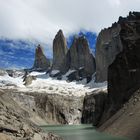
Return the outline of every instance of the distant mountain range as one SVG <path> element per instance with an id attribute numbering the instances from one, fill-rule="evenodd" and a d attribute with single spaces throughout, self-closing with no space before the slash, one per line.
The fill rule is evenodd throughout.
<path id="1" fill-rule="evenodd" d="M 34 59 L 34 55 L 35 49 L 38 43 L 32 42 L 25 40 L 19 40 L 3 39 L 4 38 L 0 39 L 0 68 L 28 68 L 32 66 L 33 64 Z M 94 33 L 83 30 L 78 33 L 71 34 L 68 38 L 67 36 L 67 43 L 69 48 L 71 45 L 75 35 L 78 36 L 84 35 L 87 39 L 89 43 L 90 48 L 92 53 L 95 53 L 95 46 L 97 35 Z M 47 45 L 47 41 L 46 40 L 46 44 L 42 44 L 42 46 L 46 49 L 44 50 L 47 57 L 52 58 L 52 48 Z"/>

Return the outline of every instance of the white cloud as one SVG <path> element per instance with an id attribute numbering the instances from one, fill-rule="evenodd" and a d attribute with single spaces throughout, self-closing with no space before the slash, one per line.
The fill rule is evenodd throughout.
<path id="1" fill-rule="evenodd" d="M 56 33 L 60 28 L 64 31 L 65 35 L 69 35 L 70 33 L 75 32 L 82 29 L 90 30 L 97 33 L 103 28 L 110 26 L 113 22 L 117 21 L 119 16 L 126 16 L 130 11 L 140 11 L 140 0 L 0 0 L 0 37 L 5 37 L 17 39 L 35 39 L 41 41 L 45 43 L 52 44 L 52 41 Z"/>
<path id="2" fill-rule="evenodd" d="M 108 2 L 109 2 L 111 6 L 116 7 L 116 6 L 120 6 L 121 2 L 120 0 L 108 0 Z"/>

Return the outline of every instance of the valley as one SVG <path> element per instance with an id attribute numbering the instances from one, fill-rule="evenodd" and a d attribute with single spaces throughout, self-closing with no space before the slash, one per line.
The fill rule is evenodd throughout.
<path id="1" fill-rule="evenodd" d="M 49 59 L 45 54 L 42 46 L 38 44 L 35 51 L 34 65 L 27 69 L 14 70 L 14 69 L 9 70 L 3 69 L 0 70 L 0 107 L 1 111 L 0 118 L 0 122 L 1 137 L 11 140 L 60 140 L 80 139 L 81 140 L 91 140 L 92 136 L 95 140 L 104 139 L 131 139 L 138 140 L 140 139 L 139 128 L 139 110 L 140 68 L 140 47 L 140 12 L 130 12 L 127 17 L 119 17 L 118 22 L 113 23 L 111 27 L 101 30 L 97 38 L 96 47 L 96 53 L 94 56 L 90 49 L 86 37 L 82 35 L 75 36 L 69 49 L 66 40 L 62 30 L 59 30 L 53 40 L 53 60 Z"/>

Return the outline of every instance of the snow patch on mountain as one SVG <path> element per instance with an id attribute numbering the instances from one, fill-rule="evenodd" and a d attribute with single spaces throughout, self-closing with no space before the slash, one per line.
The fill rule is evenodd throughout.
<path id="1" fill-rule="evenodd" d="M 66 75 L 63 76 L 62 80 L 58 80 L 49 76 L 49 74 L 47 74 L 44 72 L 31 72 L 30 75 L 32 76 L 36 76 L 36 80 L 33 80 L 31 85 L 27 86 L 24 86 L 23 77 L 24 76 L 15 77 L 17 78 L 11 77 L 7 74 L 2 76 L 0 76 L 0 87 L 3 88 L 13 88 L 21 92 L 35 92 L 53 94 L 57 94 L 73 96 L 83 96 L 86 94 L 96 90 L 106 90 L 107 88 L 107 84 L 106 82 L 102 83 L 95 83 L 93 79 L 90 83 L 86 84 L 86 79 L 84 79 L 80 81 L 66 82 L 68 73 L 70 73 L 73 71 L 69 71 Z"/>

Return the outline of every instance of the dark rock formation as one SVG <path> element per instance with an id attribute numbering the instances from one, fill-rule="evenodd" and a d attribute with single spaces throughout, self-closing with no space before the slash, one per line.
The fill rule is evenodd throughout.
<path id="1" fill-rule="evenodd" d="M 131 12 L 127 18 L 120 18 L 119 23 L 121 27 L 121 30 L 119 34 L 122 44 L 123 48 L 122 52 L 117 55 L 116 58 L 113 63 L 109 66 L 108 71 L 108 93 L 109 91 L 108 101 L 106 105 L 106 109 L 102 118 L 102 122 L 106 121 L 106 120 L 120 109 L 123 105 L 140 86 L 140 38 L 140 13 L 134 12 L 132 14 Z"/>
<path id="2" fill-rule="evenodd" d="M 43 71 L 47 71 L 50 67 L 50 60 L 45 57 L 47 56 L 44 55 L 42 47 L 39 45 L 38 45 L 36 49 L 35 55 L 35 59 L 34 63 L 33 70 Z"/>
<path id="3" fill-rule="evenodd" d="M 85 73 L 84 68 L 82 68 L 78 70 L 75 70 L 67 76 L 68 80 L 66 80 L 70 82 L 74 81 L 78 81 L 82 80 L 85 76 Z"/>
<path id="4" fill-rule="evenodd" d="M 56 77 L 59 79 L 61 79 L 63 74 L 64 74 L 69 70 L 76 70 L 77 72 L 69 76 L 70 78 L 70 80 L 68 79 L 69 81 L 83 79 L 83 78 L 87 78 L 87 82 L 89 82 L 92 78 L 93 73 L 95 73 L 96 67 L 95 63 L 95 59 L 94 57 L 90 52 L 89 46 L 87 41 L 85 37 L 83 36 L 76 38 L 75 36 L 75 38 L 72 45 L 68 51 L 66 40 L 63 34 L 62 30 L 59 30 L 54 39 L 53 44 L 53 61 L 51 70 L 49 69 L 50 65 L 50 61 L 45 57 L 42 50 L 40 46 L 37 47 L 36 52 L 34 65 L 33 70 L 39 70 L 42 71 L 46 70 L 48 74 L 52 77 Z M 78 73 L 81 73 L 81 68 L 82 70 L 82 75 Z M 32 70 L 28 70 L 28 71 L 32 71 Z M 73 78 L 71 78 L 72 75 Z"/>
<path id="5" fill-rule="evenodd" d="M 68 69 L 67 62 L 66 64 L 67 60 L 67 57 L 66 57 L 68 49 L 67 46 L 66 40 L 63 34 L 62 30 L 59 30 L 56 36 L 55 37 L 54 41 L 53 42 L 53 63 L 52 70 L 58 70 L 62 72 L 63 73 L 67 71 Z"/>
<path id="6" fill-rule="evenodd" d="M 116 55 L 120 52 L 121 52 L 122 48 L 122 44 L 120 38 L 120 34 L 119 34 L 121 29 L 120 25 L 118 23 L 114 23 L 110 28 L 102 30 L 99 34 L 97 39 L 96 48 L 96 53 L 95 57 L 96 61 L 96 82 L 100 82 L 107 81 L 107 75 L 108 67 L 115 59 Z"/>
<path id="7" fill-rule="evenodd" d="M 94 74 L 96 69 L 94 56 L 90 53 L 90 51 L 88 43 L 85 37 L 83 36 L 79 37 L 75 37 L 71 47 L 70 48 L 67 55 L 67 62 L 71 70 L 75 70 L 74 72 L 69 75 L 68 76 L 68 81 L 78 80 L 82 80 L 83 78 L 87 78 L 87 82 L 88 82 L 92 79 L 92 75 Z"/>
<path id="8" fill-rule="evenodd" d="M 86 57 L 87 58 L 87 62 L 85 64 L 85 69 L 84 69 L 86 73 L 87 78 L 89 76 L 91 76 L 95 73 L 96 69 L 96 64 L 95 59 L 93 55 L 94 54 L 87 54 Z"/>
<path id="9" fill-rule="evenodd" d="M 68 76 L 68 79 L 69 81 L 82 79 L 85 78 L 90 77 L 89 79 L 91 79 L 93 73 L 95 73 L 95 60 L 93 56 L 90 52 L 89 46 L 87 41 L 85 37 L 83 36 L 79 37 L 75 37 L 72 45 L 69 50 L 68 50 L 65 37 L 64 36 L 62 30 L 60 30 L 55 37 L 54 41 L 53 42 L 53 62 L 52 71 L 50 74 L 50 76 L 54 77 L 58 77 L 59 80 L 63 73 L 64 75 L 69 69 L 77 71 Z M 82 76 L 78 74 L 81 73 L 81 68 L 83 72 Z M 58 72 L 54 74 L 52 73 L 57 72 L 54 70 L 58 70 Z M 89 81 L 91 80 L 87 80 Z"/>
<path id="10" fill-rule="evenodd" d="M 89 124 L 87 123 L 91 124 L 92 123 L 95 127 L 98 124 L 101 118 L 103 113 L 106 100 L 107 96 L 107 92 L 103 91 L 98 91 L 100 92 L 94 92 L 91 94 L 85 96 L 83 104 L 82 119 L 82 123 Z"/>
<path id="11" fill-rule="evenodd" d="M 75 36 L 72 46 L 70 48 L 70 69 L 79 70 L 80 68 L 84 68 L 85 74 L 85 76 L 91 75 L 90 76 L 95 72 L 95 60 L 93 56 L 90 52 L 89 46 L 87 41 L 85 37 L 83 36 L 76 38 Z"/>

